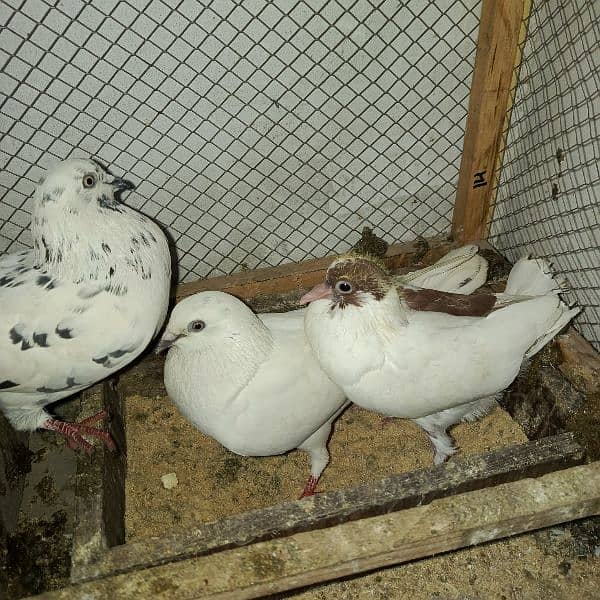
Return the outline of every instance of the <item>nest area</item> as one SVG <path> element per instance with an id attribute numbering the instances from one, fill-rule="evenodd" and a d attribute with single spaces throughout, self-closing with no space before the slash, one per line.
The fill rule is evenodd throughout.
<path id="1" fill-rule="evenodd" d="M 205 523 L 297 498 L 309 473 L 308 455 L 298 450 L 282 456 L 258 458 L 236 456 L 191 426 L 167 398 L 162 381 L 162 357 L 148 355 L 121 373 L 117 389 L 123 400 L 127 445 L 127 465 L 124 542 L 137 542 L 153 535 L 161 537 Z M 477 597 L 508 598 L 569 598 L 575 593 L 592 597 L 598 584 L 600 537 L 598 518 L 587 520 L 470 548 L 285 595 L 310 600 L 333 598 L 389 598 L 411 596 L 424 599 Z M 18 527 L 8 538 L 9 567 L 17 578 L 9 580 L 10 598 L 65 586 L 69 579 L 70 542 L 75 521 L 73 494 L 86 506 L 90 500 L 80 489 L 74 490 L 75 470 L 78 478 L 95 483 L 101 473 L 66 447 L 62 439 L 47 432 L 30 437 L 28 454 L 15 454 L 14 469 L 26 475 Z M 479 422 L 459 424 L 451 432 L 459 448 L 457 458 L 515 444 L 561 430 L 570 419 L 588 439 L 588 455 L 597 457 L 594 445 L 598 391 L 589 367 L 578 361 L 567 363 L 555 345 L 546 348 L 519 379 L 514 397 L 527 400 L 521 407 L 509 399 Z M 380 416 L 352 406 L 337 421 L 329 446 L 331 459 L 317 490 L 331 491 L 378 480 L 393 473 L 401 473 L 432 465 L 432 451 L 426 436 L 408 420 L 393 420 L 383 425 Z M 392 271 L 419 269 L 439 259 L 452 245 L 445 241 L 417 240 L 408 253 L 391 259 Z M 298 289 L 263 294 L 249 282 L 249 303 L 257 312 L 293 310 L 302 291 Z M 510 265 L 495 252 L 482 250 L 490 264 L 488 289 L 501 290 Z M 75 419 L 78 402 L 72 400 L 58 408 L 66 419 Z M 367 230 L 362 237 L 373 244 L 360 250 L 376 254 L 384 250 Z M 582 394 L 560 374 L 559 368 L 588 395 L 581 409 Z M 163 475 L 175 474 L 176 486 L 163 486 Z M 32 567 L 25 548 L 37 548 Z"/>

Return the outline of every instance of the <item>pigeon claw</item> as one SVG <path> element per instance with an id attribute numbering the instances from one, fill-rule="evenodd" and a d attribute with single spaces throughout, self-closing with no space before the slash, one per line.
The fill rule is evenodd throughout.
<path id="1" fill-rule="evenodd" d="M 304 489 L 300 497 L 300 499 L 314 495 L 315 491 L 319 478 L 311 475 L 308 479 Z"/>
<path id="2" fill-rule="evenodd" d="M 103 429 L 92 427 L 91 425 L 105 419 L 108 414 L 103 410 L 96 414 L 86 418 L 77 423 L 73 423 L 52 419 L 47 420 L 43 425 L 43 429 L 54 431 L 63 435 L 67 438 L 67 443 L 68 447 L 74 450 L 82 450 L 88 453 L 92 453 L 93 447 L 89 442 L 84 439 L 84 436 L 94 437 L 100 440 L 111 451 L 116 451 L 116 445 L 110 433 Z"/>

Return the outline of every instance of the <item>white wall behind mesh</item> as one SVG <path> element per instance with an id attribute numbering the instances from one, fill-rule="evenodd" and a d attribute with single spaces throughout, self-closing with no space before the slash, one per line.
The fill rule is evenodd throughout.
<path id="1" fill-rule="evenodd" d="M 574 293 L 570 297 L 585 309 L 575 322 L 582 334 L 600 350 L 600 205 L 598 199 L 600 188 L 600 145 L 598 133 L 600 118 L 600 36 L 599 32 L 600 8 L 597 2 L 575 0 L 565 3 L 558 0 L 537 0 L 533 5 L 509 132 L 491 232 L 491 242 L 511 259 L 516 260 L 525 251 L 549 258 L 558 272 L 564 274 Z"/>
<path id="2" fill-rule="evenodd" d="M 45 167 L 69 156 L 96 156 L 116 174 L 129 176 L 139 187 L 126 201 L 164 224 L 176 241 L 182 281 L 347 250 L 355 242 L 364 223 L 391 241 L 448 232 L 461 153 L 479 14 L 479 1 L 315 0 L 229 0 L 168 2 L 134 0 L 85 3 L 78 0 L 16 0 L 0 2 L 0 101 L 2 137 L 0 148 L 0 251 L 14 251 L 29 244 L 30 193 Z"/>

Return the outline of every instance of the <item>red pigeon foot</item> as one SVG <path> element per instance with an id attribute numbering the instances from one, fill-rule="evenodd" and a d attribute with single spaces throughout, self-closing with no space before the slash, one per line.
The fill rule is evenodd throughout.
<path id="1" fill-rule="evenodd" d="M 90 426 L 92 424 L 107 418 L 107 413 L 103 410 L 96 414 L 86 418 L 77 423 L 73 423 L 52 419 L 47 420 L 43 425 L 43 429 L 54 431 L 63 435 L 67 438 L 67 444 L 71 449 L 76 450 L 81 449 L 90 454 L 93 448 L 91 444 L 84 439 L 83 435 L 94 437 L 100 439 L 109 450 L 116 451 L 116 446 L 109 432 L 108 431 Z"/>
<path id="2" fill-rule="evenodd" d="M 311 475 L 308 480 L 302 493 L 300 499 L 310 496 L 314 495 L 315 491 L 319 478 Z"/>

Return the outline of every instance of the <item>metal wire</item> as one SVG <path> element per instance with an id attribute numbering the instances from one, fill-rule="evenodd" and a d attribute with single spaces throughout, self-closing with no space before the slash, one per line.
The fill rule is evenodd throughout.
<path id="1" fill-rule="evenodd" d="M 600 115 L 600 11 L 597 3 L 581 0 L 565 3 L 558 0 L 538 0 L 533 5 L 507 140 L 491 231 L 491 243 L 514 261 L 525 251 L 548 258 L 556 271 L 565 277 L 572 292 L 569 297 L 585 309 L 576 320 L 577 328 L 600 350 L 600 205 L 598 199 L 600 191 L 600 144 L 598 134 Z"/>
<path id="2" fill-rule="evenodd" d="M 429 2 L 386 0 L 252 0 L 99 2 L 30 0 L 1 2 L 0 103 L 3 136 L 0 145 L 0 252 L 29 246 L 30 195 L 43 170 L 61 158 L 91 155 L 140 184 L 127 201 L 166 226 L 176 243 L 181 280 L 185 280 L 345 251 L 355 242 L 364 223 L 391 241 L 448 232 L 461 151 L 479 15 L 479 0 Z"/>

